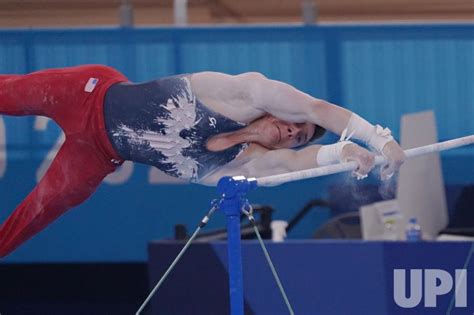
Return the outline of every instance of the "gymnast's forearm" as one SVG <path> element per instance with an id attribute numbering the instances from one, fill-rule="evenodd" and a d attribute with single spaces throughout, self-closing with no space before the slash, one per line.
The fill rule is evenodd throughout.
<path id="1" fill-rule="evenodd" d="M 354 139 L 360 140 L 380 152 L 382 151 L 385 144 L 393 140 L 388 129 L 373 125 L 355 113 L 327 101 L 315 98 L 283 82 L 262 78 L 256 78 L 253 87 L 253 93 L 254 107 L 265 111 L 283 120 L 293 122 L 309 122 L 320 126 L 336 134 L 350 136 Z"/>
<path id="2" fill-rule="evenodd" d="M 374 125 L 363 118 L 356 113 L 347 110 L 337 105 L 321 100 L 316 103 L 312 115 L 315 117 L 319 117 L 314 121 L 321 121 L 317 124 L 341 136 L 341 138 L 359 140 L 376 151 L 390 156 L 392 155 L 384 151 L 386 144 L 392 142 L 391 147 L 397 147 L 398 151 L 401 150 L 391 134 L 391 130 L 378 125 Z"/>
<path id="3" fill-rule="evenodd" d="M 348 124 L 353 114 L 354 113 L 342 107 L 335 104 L 330 103 L 324 100 L 316 99 L 315 98 L 314 103 L 309 112 L 308 116 L 313 123 L 318 125 L 338 135 L 341 135 Z"/>
<path id="4" fill-rule="evenodd" d="M 322 145 L 312 145 L 300 150 L 285 149 L 273 150 L 268 151 L 261 156 L 250 161 L 250 162 L 243 166 L 242 170 L 245 176 L 249 176 L 258 177 L 290 172 L 316 167 L 318 166 L 317 157 Z"/>

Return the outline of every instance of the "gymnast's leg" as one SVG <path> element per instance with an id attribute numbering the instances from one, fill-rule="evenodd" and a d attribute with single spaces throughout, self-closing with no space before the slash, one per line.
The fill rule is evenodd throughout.
<path id="1" fill-rule="evenodd" d="M 63 129 L 66 134 L 76 132 L 81 126 L 77 116 L 83 114 L 89 109 L 84 104 L 89 97 L 93 97 L 93 94 L 89 93 L 84 90 L 88 80 L 92 77 L 101 78 L 99 84 L 110 78 L 119 74 L 114 69 L 99 65 L 88 65 L 82 66 L 43 70 L 23 75 L 0 75 L 0 114 L 13 115 L 39 115 L 51 118 Z"/>
<path id="2" fill-rule="evenodd" d="M 43 179 L 0 227 L 0 257 L 5 256 L 25 241 L 41 230 L 67 210 L 85 200 L 93 193 L 104 177 L 118 167 L 109 161 L 114 155 L 103 130 L 101 115 L 101 97 L 108 86 L 115 82 L 126 81 L 126 78 L 115 70 L 105 66 L 90 65 L 69 68 L 44 70 L 24 75 L 0 75 L 0 114 L 15 115 L 40 115 L 49 117 L 56 121 L 66 134 L 66 140 Z M 91 78 L 98 78 L 98 83 L 94 92 L 85 88 Z"/>
<path id="3" fill-rule="evenodd" d="M 113 171 L 115 167 L 103 159 L 97 152 L 92 144 L 82 141 L 82 138 L 72 135 L 67 138 L 45 175 L 34 189 L 20 204 L 0 227 L 0 257 L 6 256 L 21 244 L 43 229 L 67 210 L 79 204 L 88 198 L 96 189 L 106 175 Z"/>

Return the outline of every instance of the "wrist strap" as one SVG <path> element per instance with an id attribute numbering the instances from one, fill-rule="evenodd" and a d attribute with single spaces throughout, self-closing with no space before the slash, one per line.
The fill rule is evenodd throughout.
<path id="1" fill-rule="evenodd" d="M 362 141 L 372 148 L 381 153 L 383 149 L 386 144 L 394 139 L 389 128 L 384 128 L 379 125 L 373 125 L 358 115 L 353 112 L 349 121 L 342 135 L 348 134 L 352 136 L 357 139 Z"/>
<path id="2" fill-rule="evenodd" d="M 324 145 L 318 150 L 317 157 L 316 156 L 318 166 L 324 166 L 333 164 L 341 162 L 341 157 L 342 151 L 345 145 L 353 143 L 350 141 L 341 141 L 334 144 L 328 145 Z"/>

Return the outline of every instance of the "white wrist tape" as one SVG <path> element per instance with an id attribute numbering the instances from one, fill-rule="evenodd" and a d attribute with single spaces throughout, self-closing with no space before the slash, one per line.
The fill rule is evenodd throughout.
<path id="1" fill-rule="evenodd" d="M 318 166 L 324 166 L 333 164 L 341 162 L 341 157 L 342 151 L 345 145 L 353 143 L 350 141 L 341 141 L 334 144 L 328 145 L 324 145 L 318 150 L 317 157 L 317 162 Z"/>
<path id="2" fill-rule="evenodd" d="M 386 144 L 394 139 L 391 133 L 390 129 L 381 127 L 380 125 L 373 125 L 358 115 L 353 112 L 346 128 L 346 133 L 353 136 L 354 138 L 362 141 L 379 152 L 381 152 Z"/>

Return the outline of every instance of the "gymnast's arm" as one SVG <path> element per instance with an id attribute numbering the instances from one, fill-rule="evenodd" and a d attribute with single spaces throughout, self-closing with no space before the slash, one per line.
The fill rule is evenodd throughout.
<path id="1" fill-rule="evenodd" d="M 259 73 L 251 72 L 234 76 L 212 72 L 196 73 L 196 88 L 203 90 L 205 94 L 214 99 L 222 99 L 230 104 L 237 98 L 243 98 L 246 102 L 237 102 L 239 111 L 247 111 L 257 113 L 269 113 L 283 120 L 296 123 L 309 122 L 319 125 L 332 132 L 340 135 L 345 131 L 347 136 L 360 140 L 384 155 L 388 158 L 389 162 L 382 171 L 382 177 L 388 177 L 399 168 L 405 158 L 404 152 L 393 138 L 389 129 L 378 126 L 374 126 L 358 115 L 337 105 L 313 97 L 283 82 L 269 79 Z"/>
<path id="2" fill-rule="evenodd" d="M 382 167 L 381 175 L 383 179 L 390 178 L 399 168 L 405 160 L 405 154 L 399 145 L 391 135 L 391 131 L 378 125 L 374 126 L 364 119 L 356 114 L 339 106 L 320 99 L 315 98 L 283 82 L 268 79 L 259 74 L 252 74 L 250 79 L 253 83 L 252 86 L 252 104 L 257 108 L 273 115 L 283 120 L 294 122 L 310 122 L 326 128 L 328 130 L 340 135 L 345 132 L 346 135 L 362 141 L 388 158 L 388 163 Z"/>
<path id="3" fill-rule="evenodd" d="M 349 141 L 344 141 L 329 145 L 310 145 L 300 150 L 286 149 L 269 150 L 263 146 L 253 143 L 240 155 L 233 161 L 217 170 L 198 183 L 208 185 L 215 185 L 221 177 L 241 175 L 248 177 L 260 177 L 286 173 L 328 165 L 346 161 L 356 161 L 358 165 L 355 175 L 364 177 L 374 166 L 374 155 L 365 149 Z"/>
<path id="4" fill-rule="evenodd" d="M 349 122 L 352 112 L 323 100 L 317 99 L 283 82 L 269 79 L 257 72 L 250 72 L 237 75 L 231 75 L 215 72 L 200 72 L 192 75 L 191 79 L 193 90 L 201 99 L 212 100 L 217 100 L 229 107 L 238 107 L 238 111 L 250 112 L 262 115 L 269 113 L 283 120 L 296 123 L 311 122 L 340 135 Z M 234 108 L 225 108 L 229 111 Z"/>

